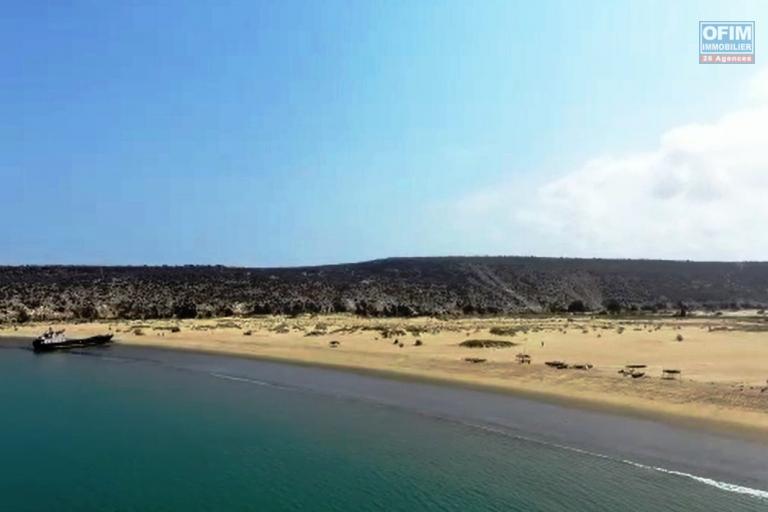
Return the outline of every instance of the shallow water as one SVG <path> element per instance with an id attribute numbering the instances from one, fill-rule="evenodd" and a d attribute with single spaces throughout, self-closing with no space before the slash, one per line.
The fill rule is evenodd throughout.
<path id="1" fill-rule="evenodd" d="M 692 478 L 532 440 L 490 428 L 482 428 L 357 399 L 314 392 L 233 374 L 223 367 L 216 372 L 171 366 L 106 350 L 93 357 L 69 353 L 39 355 L 11 347 L 0 351 L 0 511 L 70 510 L 75 511 L 332 510 L 358 511 L 469 510 L 539 511 L 590 510 L 768 511 L 768 500 L 742 488 L 727 490 Z M 307 369 L 282 365 L 285 378 Z"/>

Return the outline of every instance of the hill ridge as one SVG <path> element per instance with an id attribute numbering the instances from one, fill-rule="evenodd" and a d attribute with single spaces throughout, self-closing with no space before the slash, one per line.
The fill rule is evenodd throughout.
<path id="1" fill-rule="evenodd" d="M 44 265 L 38 266 L 0 266 L 0 321 L 114 318 L 178 318 L 240 315 L 350 312 L 363 315 L 396 316 L 458 314 L 508 314 L 565 310 L 581 302 L 587 310 L 643 309 L 648 310 L 675 308 L 680 301 L 692 308 L 762 308 L 768 304 L 768 262 L 710 262 L 592 258 L 588 259 L 514 256 L 443 256 L 435 257 L 395 257 L 352 263 L 294 267 L 234 267 L 211 265 L 153 266 Z"/>

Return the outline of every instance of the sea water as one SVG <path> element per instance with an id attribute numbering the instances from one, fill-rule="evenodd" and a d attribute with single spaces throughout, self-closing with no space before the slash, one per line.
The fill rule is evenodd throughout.
<path id="1" fill-rule="evenodd" d="M 196 371 L 98 352 L 41 354 L 12 346 L 0 350 L 0 511 L 356 511 L 749 511 L 768 510 L 768 495 L 759 490 L 695 477 L 540 442 L 391 407 L 279 385 L 216 371 Z"/>

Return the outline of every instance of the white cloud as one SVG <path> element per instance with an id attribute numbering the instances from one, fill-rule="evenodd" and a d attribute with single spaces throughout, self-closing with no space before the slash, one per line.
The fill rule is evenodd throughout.
<path id="1" fill-rule="evenodd" d="M 469 195 L 459 202 L 459 212 L 476 226 L 483 220 L 495 226 L 489 236 L 495 240 L 499 232 L 507 233 L 507 247 L 494 246 L 502 252 L 579 256 L 631 257 L 690 259 L 768 260 L 768 229 L 765 224 L 768 214 L 768 73 L 767 69 L 752 84 L 748 91 L 753 103 L 707 124 L 689 124 L 672 129 L 662 135 L 657 148 L 650 152 L 594 158 L 575 170 L 538 187 L 530 198 L 514 203 L 506 198 L 520 197 L 520 189 L 509 184 Z M 522 231 L 528 234 L 521 245 L 515 235 Z"/>

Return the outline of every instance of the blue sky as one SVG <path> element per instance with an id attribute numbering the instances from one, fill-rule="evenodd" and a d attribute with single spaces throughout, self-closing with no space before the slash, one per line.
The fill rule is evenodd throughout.
<path id="1" fill-rule="evenodd" d="M 726 191 L 712 206 L 724 211 L 747 201 L 719 168 L 700 176 L 694 163 L 713 159 L 686 148 L 685 165 L 663 173 L 676 177 L 678 201 L 660 204 L 655 183 L 649 196 L 620 200 L 627 186 L 624 168 L 648 152 L 668 161 L 663 135 L 677 128 L 700 124 L 715 126 L 730 112 L 747 110 L 760 73 L 762 29 L 768 4 L 757 2 L 198 2 L 6 2 L 0 20 L 0 117 L 0 263 L 178 264 L 193 263 L 269 266 L 346 262 L 391 256 L 474 254 L 755 259 L 767 245 L 714 220 L 686 239 L 700 217 L 685 219 L 686 212 L 713 210 L 684 202 L 704 186 Z M 757 65 L 723 66 L 697 64 L 699 19 L 755 19 Z M 754 168 L 752 190 L 760 190 L 764 162 L 759 155 L 744 167 Z M 590 229 L 607 215 L 612 217 L 611 236 Z M 629 212 L 647 210 L 655 224 L 636 224 Z M 612 155 L 611 166 L 596 171 L 586 163 Z M 655 225 L 669 218 L 678 224 L 655 237 Z M 569 183 L 589 183 L 591 188 L 576 196 Z M 653 178 L 637 170 L 638 183 L 650 183 Z M 593 192 L 604 185 L 612 200 Z M 592 210 L 572 205 L 583 200 Z"/>

